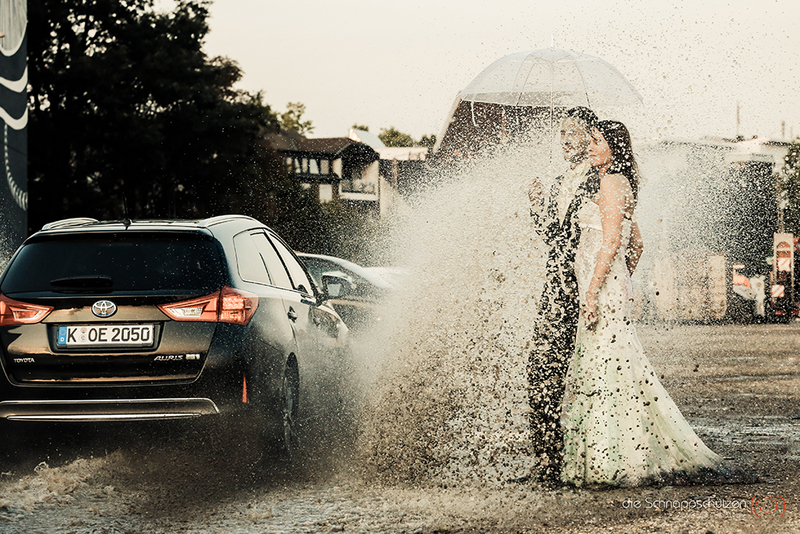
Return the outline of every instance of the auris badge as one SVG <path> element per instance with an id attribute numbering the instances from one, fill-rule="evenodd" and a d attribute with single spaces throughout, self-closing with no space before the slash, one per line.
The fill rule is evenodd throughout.
<path id="1" fill-rule="evenodd" d="M 106 300 L 102 300 L 94 303 L 92 307 L 92 313 L 98 317 L 103 318 L 109 317 L 115 314 L 117 310 L 117 306 L 113 302 Z"/>

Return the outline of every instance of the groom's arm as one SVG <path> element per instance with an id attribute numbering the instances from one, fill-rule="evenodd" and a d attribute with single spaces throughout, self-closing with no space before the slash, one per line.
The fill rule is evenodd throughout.
<path id="1" fill-rule="evenodd" d="M 530 202 L 530 213 L 534 226 L 535 231 L 548 242 L 552 240 L 554 231 L 553 224 L 554 221 L 550 220 L 549 213 L 549 204 L 552 200 L 544 193 L 544 187 L 539 179 L 535 178 L 528 187 L 528 194 Z"/>
<path id="2" fill-rule="evenodd" d="M 540 216 L 544 209 L 544 197 L 543 186 L 538 178 L 536 178 L 529 184 L 528 191 L 528 195 L 530 203 L 530 213 L 532 217 L 534 217 L 536 222 L 538 223 Z"/>

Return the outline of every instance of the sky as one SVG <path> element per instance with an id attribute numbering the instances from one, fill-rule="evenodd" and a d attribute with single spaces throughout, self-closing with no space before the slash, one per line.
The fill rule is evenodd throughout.
<path id="1" fill-rule="evenodd" d="M 590 0 L 531 0 L 395 1 L 371 0 L 215 0 L 210 7 L 210 31 L 204 47 L 208 56 L 226 56 L 238 62 L 245 73 L 238 88 L 263 92 L 264 100 L 277 112 L 285 111 L 288 101 L 306 104 L 305 118 L 316 127 L 311 137 L 345 137 L 353 124 L 367 125 L 373 134 L 391 126 L 414 137 L 440 133 L 455 98 L 464 87 L 493 61 L 509 54 L 553 46 L 599 57 L 618 68 L 643 96 L 644 104 L 638 109 L 604 110 L 600 117 L 623 119 L 636 138 L 696 138 L 704 136 L 731 137 L 737 135 L 781 138 L 783 120 L 785 137 L 800 135 L 800 3 L 796 0 Z"/>

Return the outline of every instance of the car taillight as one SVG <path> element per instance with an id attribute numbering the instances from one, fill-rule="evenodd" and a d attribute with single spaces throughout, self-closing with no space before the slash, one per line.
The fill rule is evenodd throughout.
<path id="1" fill-rule="evenodd" d="M 31 304 L 17 301 L 0 294 L 0 326 L 8 326 L 26 324 L 34 324 L 43 320 L 53 309 L 53 307 L 41 306 Z"/>
<path id="2" fill-rule="evenodd" d="M 248 324 L 258 305 L 258 297 L 248 292 L 227 287 L 223 289 L 205 297 L 174 303 L 157 306 L 173 320 L 181 321 L 219 322 L 243 325 Z"/>
<path id="3" fill-rule="evenodd" d="M 258 299 L 256 295 L 242 291 L 225 287 L 221 290 L 219 313 L 219 322 L 246 325 L 256 310 L 258 305 Z"/>

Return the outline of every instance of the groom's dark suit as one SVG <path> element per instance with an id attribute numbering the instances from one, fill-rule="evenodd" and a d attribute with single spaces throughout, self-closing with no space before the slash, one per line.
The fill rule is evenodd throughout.
<path id="1" fill-rule="evenodd" d="M 580 308 L 577 281 L 574 268 L 576 252 L 580 236 L 580 230 L 577 223 L 577 213 L 588 190 L 593 189 L 597 174 L 595 169 L 587 167 L 562 220 L 559 213 L 557 199 L 563 185 L 564 176 L 559 176 L 551 189 L 550 194 L 543 199 L 541 210 L 531 209 L 531 215 L 537 228 L 549 250 L 546 266 L 546 282 L 539 305 L 539 314 L 533 351 L 530 355 L 529 370 L 532 440 L 534 453 L 540 460 L 539 478 L 543 480 L 557 480 L 561 468 L 563 433 L 560 425 L 561 403 L 564 393 L 564 380 L 574 349 Z"/>

